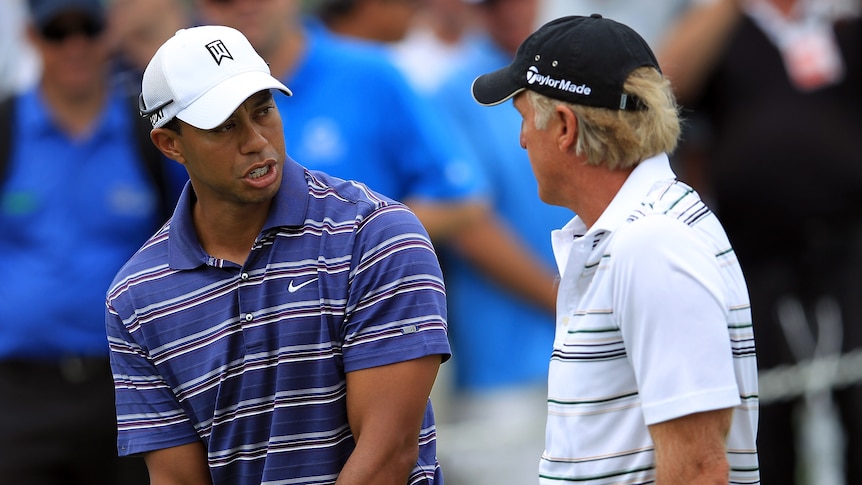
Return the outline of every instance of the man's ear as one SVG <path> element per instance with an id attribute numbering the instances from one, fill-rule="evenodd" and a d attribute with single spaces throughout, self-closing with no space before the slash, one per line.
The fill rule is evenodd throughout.
<path id="1" fill-rule="evenodd" d="M 179 144 L 179 134 L 171 130 L 163 128 L 155 128 L 150 133 L 151 140 L 154 144 L 166 157 L 174 160 L 181 164 L 185 164 L 184 158 L 178 146 Z"/>
<path id="2" fill-rule="evenodd" d="M 578 118 L 572 110 L 567 106 L 558 104 L 554 109 L 554 113 L 557 118 L 557 133 L 554 134 L 557 136 L 557 147 L 563 152 L 573 151 L 578 141 Z"/>
<path id="3" fill-rule="evenodd" d="M 578 119 L 570 108 L 567 106 L 557 104 L 555 108 L 555 113 L 557 118 L 558 126 L 557 138 L 558 142 L 558 148 L 564 152 L 574 151 L 577 142 L 578 128 Z"/>

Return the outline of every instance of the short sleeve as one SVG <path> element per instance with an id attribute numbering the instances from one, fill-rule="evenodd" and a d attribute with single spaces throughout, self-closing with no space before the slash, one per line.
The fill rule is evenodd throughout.
<path id="1" fill-rule="evenodd" d="M 375 212 L 363 224 L 359 230 L 355 254 L 359 255 L 353 271 L 343 337 L 343 358 L 346 372 L 420 358 L 427 355 L 440 354 L 445 360 L 451 354 L 447 337 L 445 289 L 438 260 L 428 237 L 418 220 L 407 208 L 396 204 Z"/>
<path id="2" fill-rule="evenodd" d="M 707 244 L 698 239 L 691 227 L 676 219 L 660 214 L 653 214 L 621 227 L 610 248 L 614 288 L 613 300 L 628 356 L 634 369 L 646 424 L 653 424 L 697 412 L 732 407 L 739 404 L 739 393 L 734 371 L 728 326 L 726 291 L 716 258 Z"/>

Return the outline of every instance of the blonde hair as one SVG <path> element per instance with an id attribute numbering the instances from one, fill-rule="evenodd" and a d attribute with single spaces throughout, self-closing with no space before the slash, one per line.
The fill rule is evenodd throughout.
<path id="1" fill-rule="evenodd" d="M 570 108 L 578 120 L 578 136 L 574 152 L 585 157 L 590 165 L 606 164 L 611 169 L 628 169 L 645 159 L 663 152 L 671 153 L 675 148 L 680 134 L 679 108 L 676 102 L 669 81 L 654 68 L 643 67 L 632 71 L 624 85 L 624 92 L 639 97 L 647 109 L 635 111 L 627 111 L 593 107 L 568 103 L 544 96 L 533 91 L 527 90 L 528 98 L 535 111 L 535 126 L 543 130 L 554 115 L 556 105 Z"/>

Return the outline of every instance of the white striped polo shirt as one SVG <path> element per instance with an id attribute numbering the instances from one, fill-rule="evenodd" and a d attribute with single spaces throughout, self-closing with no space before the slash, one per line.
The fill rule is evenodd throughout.
<path id="1" fill-rule="evenodd" d="M 540 482 L 544 485 L 567 483 L 594 485 L 654 483 L 655 478 L 653 444 L 646 426 L 702 411 L 735 408 L 727 448 L 731 483 L 742 484 L 760 483 L 755 442 L 758 410 L 757 379 L 752 322 L 747 289 L 739 263 L 719 221 L 690 187 L 676 180 L 665 154 L 640 162 L 598 221 L 588 230 L 577 216 L 552 236 L 561 279 L 557 308 L 557 331 L 550 365 L 546 449 L 540 463 Z"/>

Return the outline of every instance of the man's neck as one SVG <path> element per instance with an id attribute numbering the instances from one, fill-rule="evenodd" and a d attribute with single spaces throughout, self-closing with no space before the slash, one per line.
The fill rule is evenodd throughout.
<path id="1" fill-rule="evenodd" d="M 570 207 L 581 219 L 588 228 L 592 227 L 604 212 L 627 180 L 633 169 L 617 170 L 610 170 L 603 166 L 585 166 L 582 170 L 584 177 L 579 189 L 573 191 L 576 197 L 576 202 Z"/>
<path id="2" fill-rule="evenodd" d="M 244 264 L 252 247 L 264 224 L 272 202 L 253 206 L 249 205 L 243 209 L 230 205 L 226 205 L 220 208 L 204 208 L 198 200 L 194 205 L 193 216 L 194 226 L 201 246 L 206 253 L 214 257 L 230 261 L 240 265 Z"/>

